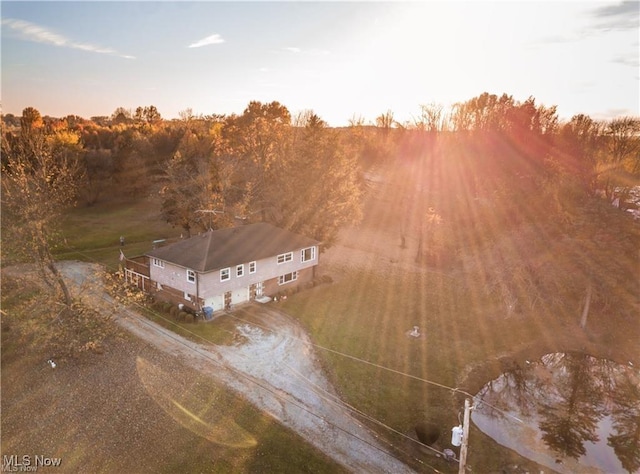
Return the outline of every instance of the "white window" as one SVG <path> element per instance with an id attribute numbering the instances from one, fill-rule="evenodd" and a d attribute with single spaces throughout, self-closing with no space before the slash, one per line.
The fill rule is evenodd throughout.
<path id="1" fill-rule="evenodd" d="M 315 246 L 304 249 L 302 249 L 301 254 L 301 262 L 306 262 L 311 261 L 315 259 Z"/>
<path id="2" fill-rule="evenodd" d="M 220 281 L 226 281 L 230 279 L 230 268 L 225 268 L 220 270 Z"/>
<path id="3" fill-rule="evenodd" d="M 242 277 L 244 274 L 244 265 L 242 264 L 236 266 L 236 276 L 238 277 Z"/>
<path id="4" fill-rule="evenodd" d="M 184 299 L 188 301 L 192 301 L 191 299 L 191 295 L 186 292 L 184 292 Z"/>
<path id="5" fill-rule="evenodd" d="M 196 275 L 195 271 L 191 270 L 188 270 L 186 271 L 187 281 L 191 283 L 195 283 L 196 281 Z"/>
<path id="6" fill-rule="evenodd" d="M 156 258 L 153 258 L 152 261 L 154 266 L 161 268 L 164 268 L 164 261 L 161 260 Z"/>
<path id="7" fill-rule="evenodd" d="M 289 252 L 287 253 L 278 255 L 277 258 L 277 264 L 281 264 L 292 261 L 293 259 L 293 252 Z"/>
<path id="8" fill-rule="evenodd" d="M 253 261 L 249 263 L 249 273 L 251 274 L 255 273 L 257 268 L 256 263 L 257 262 Z"/>
<path id="9" fill-rule="evenodd" d="M 278 281 L 279 285 L 281 285 L 297 280 L 298 274 L 297 270 L 293 272 L 279 276 Z"/>

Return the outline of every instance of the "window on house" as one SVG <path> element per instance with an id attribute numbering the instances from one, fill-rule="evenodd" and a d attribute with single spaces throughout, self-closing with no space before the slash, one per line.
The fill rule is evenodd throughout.
<path id="1" fill-rule="evenodd" d="M 302 262 L 306 262 L 311 261 L 315 259 L 315 246 L 301 250 L 301 260 Z"/>
<path id="2" fill-rule="evenodd" d="M 256 263 L 255 261 L 249 263 L 249 273 L 251 274 L 255 273 L 257 268 Z"/>
<path id="3" fill-rule="evenodd" d="M 293 259 L 293 252 L 289 252 L 287 253 L 278 255 L 277 258 L 277 264 L 281 264 L 292 261 Z"/>
<path id="4" fill-rule="evenodd" d="M 225 268 L 220 270 L 220 281 L 226 281 L 230 279 L 230 268 Z"/>
<path id="5" fill-rule="evenodd" d="M 187 270 L 186 274 L 187 276 L 187 281 L 191 283 L 195 283 L 196 279 L 196 275 L 195 271 L 191 270 Z"/>
<path id="6" fill-rule="evenodd" d="M 184 299 L 188 301 L 192 301 L 191 299 L 191 295 L 186 292 L 184 292 Z"/>
<path id="7" fill-rule="evenodd" d="M 279 285 L 281 285 L 297 280 L 298 274 L 297 270 L 293 272 L 279 276 L 278 281 Z"/>
<path id="8" fill-rule="evenodd" d="M 157 267 L 164 268 L 164 261 L 161 260 L 156 258 L 153 258 L 152 263 L 153 261 L 153 265 Z"/>
<path id="9" fill-rule="evenodd" d="M 237 265 L 236 268 L 236 276 L 238 277 L 242 277 L 244 274 L 244 265 Z"/>

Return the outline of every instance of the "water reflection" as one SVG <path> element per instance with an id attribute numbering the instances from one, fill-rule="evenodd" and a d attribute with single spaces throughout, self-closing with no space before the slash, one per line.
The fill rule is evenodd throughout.
<path id="1" fill-rule="evenodd" d="M 484 386 L 476 398 L 483 401 L 472 414 L 473 421 L 479 428 L 500 443 L 517 451 L 524 456 L 560 472 L 640 473 L 640 374 L 631 367 L 621 366 L 613 362 L 577 353 L 557 353 L 544 356 L 541 360 L 515 367 Z"/>

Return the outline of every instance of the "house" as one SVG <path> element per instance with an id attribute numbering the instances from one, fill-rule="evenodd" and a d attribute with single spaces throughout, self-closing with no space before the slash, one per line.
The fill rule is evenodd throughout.
<path id="1" fill-rule="evenodd" d="M 310 281 L 314 278 L 319 255 L 319 242 L 266 223 L 256 223 L 236 227 L 209 231 L 199 235 L 148 251 L 144 256 L 126 260 L 125 271 L 126 280 L 155 295 L 160 299 L 184 304 L 198 310 L 206 307 L 218 311 L 240 303 L 272 296 Z"/>

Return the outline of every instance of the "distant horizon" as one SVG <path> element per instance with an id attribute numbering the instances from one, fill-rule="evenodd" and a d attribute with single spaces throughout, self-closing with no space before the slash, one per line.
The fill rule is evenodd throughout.
<path id="1" fill-rule="evenodd" d="M 43 111 L 36 106 L 32 105 L 28 105 L 16 113 L 3 111 L 0 105 L 0 113 L 4 116 L 11 114 L 16 117 L 21 117 L 25 108 L 32 107 L 40 112 L 42 118 L 61 119 L 71 115 L 90 121 L 92 117 L 104 117 L 111 119 L 113 114 L 118 108 L 122 107 L 133 115 L 138 106 L 132 107 L 126 107 L 118 106 L 109 113 L 97 114 L 86 116 L 71 112 L 58 115 L 49 114 Z M 559 120 L 562 124 L 570 121 L 573 116 L 580 114 L 586 115 L 595 120 L 600 121 L 607 121 L 625 117 L 640 117 L 639 113 L 613 113 L 607 116 L 603 116 L 592 115 L 582 112 L 577 112 L 569 117 L 563 117 L 557 114 Z M 198 119 L 214 115 L 229 116 L 234 115 L 238 116 L 242 115 L 247 106 L 240 108 L 240 110 L 225 114 L 220 112 L 198 113 L 193 112 L 193 118 Z M 355 114 L 355 117 L 359 117 L 363 119 L 362 126 L 376 126 L 376 118 L 382 114 L 388 111 L 382 111 L 375 117 L 368 118 Z M 416 113 L 409 121 L 397 121 L 394 114 L 394 124 L 391 128 L 397 128 L 396 124 L 406 125 L 410 126 L 415 124 L 413 118 L 418 119 L 419 109 Z M 315 113 L 316 111 L 312 109 L 306 109 L 295 111 L 290 110 L 287 105 L 279 101 L 273 100 L 288 108 L 293 121 L 298 113 L 302 113 L 310 110 Z M 327 126 L 336 128 L 347 127 L 350 125 L 349 121 L 352 117 L 342 123 L 336 125 L 329 123 L 321 116 L 319 117 L 327 123 Z M 161 120 L 171 121 L 183 119 L 178 114 L 173 117 L 168 117 L 163 114 L 161 110 L 158 110 L 161 116 Z M 450 108 L 443 107 L 444 118 L 453 110 L 454 103 Z M 514 101 L 519 102 L 524 102 L 528 97 L 521 99 L 513 97 Z M 550 108 L 553 104 L 542 104 L 536 100 L 536 105 L 542 105 Z M 138 104 L 143 107 L 155 104 Z M 466 102 L 474 97 L 469 97 L 465 102 Z M 178 112 L 184 112 L 187 108 L 181 110 Z M 268 103 L 274 101 L 269 101 L 261 103 Z M 500 97 L 502 93 L 496 95 Z"/>
<path id="2" fill-rule="evenodd" d="M 362 118 L 366 124 L 375 123 L 376 117 L 390 110 L 399 123 L 411 122 L 420 114 L 420 106 L 435 103 L 449 109 L 455 103 L 465 102 L 485 92 L 499 96 L 505 93 L 520 103 L 533 96 L 537 105 L 556 106 L 559 119 L 566 121 L 579 112 L 598 120 L 640 115 L 640 2 L 482 2 L 384 2 L 362 3 L 332 2 L 15 2 L 2 2 L 2 113 L 20 116 L 25 107 L 36 107 L 43 116 L 110 116 L 119 106 L 134 111 L 136 107 L 154 105 L 165 120 L 179 118 L 179 112 L 192 108 L 194 115 L 240 115 L 251 100 L 282 103 L 293 115 L 311 109 L 332 127 L 346 126 L 351 118 Z"/>

